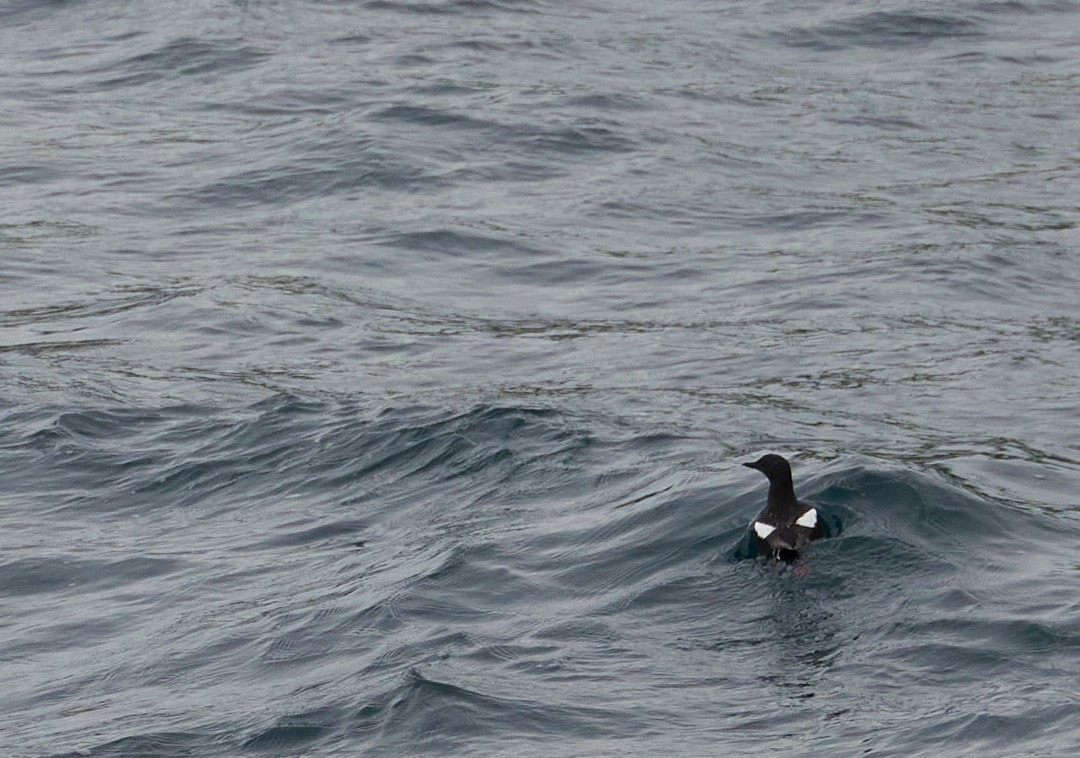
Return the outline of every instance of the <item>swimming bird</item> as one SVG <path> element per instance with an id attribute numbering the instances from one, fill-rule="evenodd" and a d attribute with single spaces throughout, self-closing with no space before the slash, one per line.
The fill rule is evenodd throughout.
<path id="1" fill-rule="evenodd" d="M 790 464 L 784 457 L 774 454 L 767 454 L 755 461 L 742 464 L 761 472 L 770 480 L 766 506 L 751 524 L 757 543 L 759 554 L 771 556 L 774 560 L 792 563 L 805 551 L 810 541 L 822 537 L 825 531 L 815 507 L 797 499 L 794 492 Z"/>

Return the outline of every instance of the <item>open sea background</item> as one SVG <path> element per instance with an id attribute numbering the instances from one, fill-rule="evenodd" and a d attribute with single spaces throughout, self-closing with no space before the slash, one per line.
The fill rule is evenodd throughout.
<path id="1" fill-rule="evenodd" d="M 0 0 L 0 752 L 5 756 L 696 756 L 714 755 L 1065 756 L 1080 750 L 1080 4 L 1074 0 L 583 0 L 152 1 Z M 792 458 L 798 495 L 817 502 L 839 533 L 815 546 L 802 579 L 747 557 L 746 525 L 764 503 L 765 478 L 738 465 L 768 450 Z"/>

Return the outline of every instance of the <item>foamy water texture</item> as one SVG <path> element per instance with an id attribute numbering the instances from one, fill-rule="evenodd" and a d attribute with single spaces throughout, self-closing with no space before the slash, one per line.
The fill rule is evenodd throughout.
<path id="1" fill-rule="evenodd" d="M 48 2 L 0 2 L 0 746 L 3 756 L 697 756 L 701 755 L 1064 756 L 1080 751 L 1080 518 L 1078 514 L 1080 371 L 1080 121 L 1076 120 L 1080 6 L 1067 2 L 589 2 Z M 740 465 L 770 451 L 791 458 L 798 497 L 814 502 L 830 530 L 796 574 L 754 559 L 746 527 L 764 504 L 766 480 Z"/>

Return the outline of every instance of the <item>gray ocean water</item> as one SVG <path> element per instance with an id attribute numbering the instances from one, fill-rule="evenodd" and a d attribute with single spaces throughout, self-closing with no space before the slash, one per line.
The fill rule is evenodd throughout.
<path id="1" fill-rule="evenodd" d="M 1080 747 L 1080 4 L 1074 0 L 692 0 L 164 1 L 0 0 L 0 752 L 5 756 L 990 756 L 1073 756 Z M 765 479 L 739 464 L 769 450 L 792 459 L 797 492 L 829 515 L 837 534 L 814 545 L 801 578 L 747 556 L 747 525 L 764 503 Z"/>

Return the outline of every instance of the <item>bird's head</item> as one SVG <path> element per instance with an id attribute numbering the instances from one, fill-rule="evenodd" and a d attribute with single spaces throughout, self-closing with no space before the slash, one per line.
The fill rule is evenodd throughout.
<path id="1" fill-rule="evenodd" d="M 777 478 L 791 478 L 791 471 L 790 466 L 787 460 L 781 456 L 776 454 L 767 454 L 755 461 L 744 463 L 743 465 L 757 470 L 763 473 L 771 481 Z"/>

